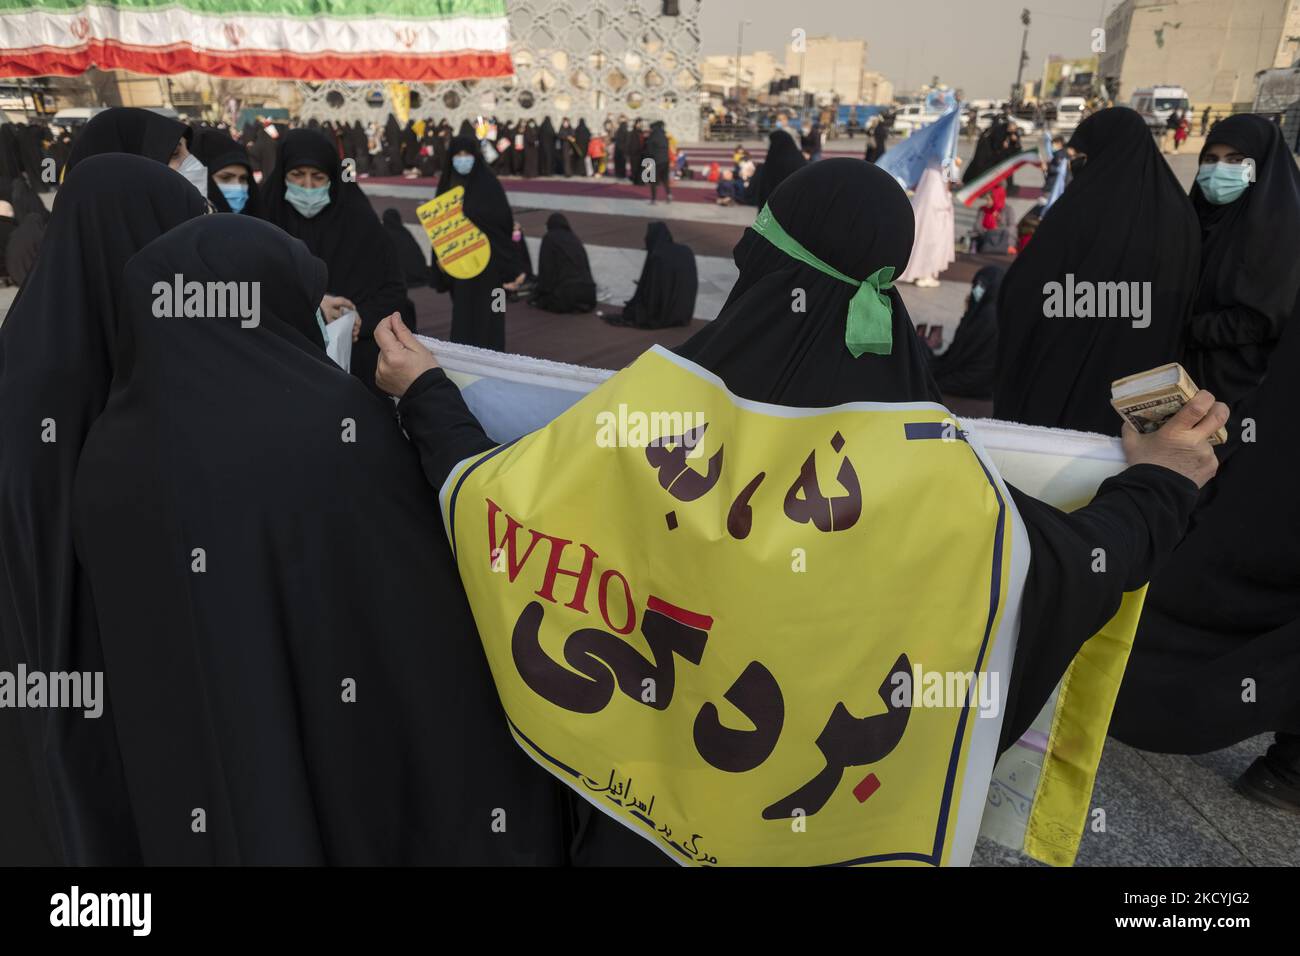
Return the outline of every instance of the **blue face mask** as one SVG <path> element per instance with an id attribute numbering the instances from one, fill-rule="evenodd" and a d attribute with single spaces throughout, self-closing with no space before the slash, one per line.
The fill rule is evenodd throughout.
<path id="1" fill-rule="evenodd" d="M 246 205 L 249 195 L 249 187 L 245 184 L 218 184 L 219 189 L 233 213 L 239 214 Z"/>
<path id="2" fill-rule="evenodd" d="M 464 176 L 468 175 L 472 170 L 474 163 L 474 157 L 465 155 L 457 155 L 452 157 L 452 164 L 454 169 L 457 174 Z"/>
<path id="3" fill-rule="evenodd" d="M 1250 167 L 1248 164 L 1208 163 L 1200 166 L 1195 180 L 1208 201 L 1216 205 L 1226 205 L 1238 199 L 1244 192 L 1249 184 Z"/>
<path id="4" fill-rule="evenodd" d="M 304 218 L 312 218 L 319 214 L 330 203 L 329 186 L 325 186 L 317 188 L 309 188 L 290 183 L 285 183 L 285 197 Z"/>
<path id="5" fill-rule="evenodd" d="M 984 295 L 985 289 L 982 285 L 977 285 L 972 286 L 970 295 L 974 302 L 979 302 Z"/>

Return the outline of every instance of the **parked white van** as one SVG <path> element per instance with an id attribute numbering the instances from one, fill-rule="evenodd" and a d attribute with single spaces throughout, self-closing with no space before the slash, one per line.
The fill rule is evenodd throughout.
<path id="1" fill-rule="evenodd" d="M 1083 97 L 1061 97 L 1056 104 L 1056 118 L 1054 122 L 1054 130 L 1062 133 L 1074 131 L 1082 121 L 1087 102 Z"/>
<path id="2" fill-rule="evenodd" d="M 1153 86 L 1137 90 L 1132 96 L 1130 102 L 1131 107 L 1140 114 L 1150 127 L 1164 127 L 1172 113 L 1177 110 L 1181 110 L 1190 117 L 1191 108 L 1187 91 L 1180 86 Z"/>

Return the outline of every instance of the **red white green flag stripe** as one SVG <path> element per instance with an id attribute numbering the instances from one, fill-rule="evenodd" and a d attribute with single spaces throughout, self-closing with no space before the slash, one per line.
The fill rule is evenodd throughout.
<path id="1" fill-rule="evenodd" d="M 1007 179 L 1020 167 L 1029 164 L 1037 164 L 1040 160 L 1039 151 L 1027 150 L 1005 159 L 962 187 L 954 196 L 968 208 L 978 198 L 998 183 Z"/>
<path id="2" fill-rule="evenodd" d="M 0 76 L 79 75 L 88 68 L 121 69 L 150 74 L 170 74 L 192 70 L 225 77 L 264 77 L 309 80 L 371 80 L 436 81 L 504 76 L 512 74 L 505 0 L 0 0 Z"/>

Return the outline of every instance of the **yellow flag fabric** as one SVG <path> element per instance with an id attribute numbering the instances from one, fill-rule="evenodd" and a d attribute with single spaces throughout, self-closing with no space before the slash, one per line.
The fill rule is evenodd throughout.
<path id="1" fill-rule="evenodd" d="M 447 529 L 508 721 L 520 746 L 575 791 L 685 865 L 947 864 L 968 862 L 980 822 L 1001 726 L 1028 548 L 1012 500 L 991 462 L 951 413 L 937 404 L 860 404 L 812 411 L 738 400 L 711 374 L 657 347 L 534 433 L 459 465 L 441 491 Z"/>
<path id="2" fill-rule="evenodd" d="M 400 82 L 391 81 L 386 84 L 389 95 L 393 114 L 400 125 L 404 127 L 409 120 L 410 100 L 410 88 L 408 84 Z"/>
<path id="3" fill-rule="evenodd" d="M 472 278 L 482 273 L 490 260 L 490 243 L 480 230 L 463 213 L 464 187 L 457 186 L 416 208 L 417 217 L 428 235 L 437 261 L 448 275 L 458 279 Z"/>

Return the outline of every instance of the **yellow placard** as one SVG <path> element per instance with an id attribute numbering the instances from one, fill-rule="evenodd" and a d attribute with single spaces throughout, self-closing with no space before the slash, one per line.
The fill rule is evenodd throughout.
<path id="1" fill-rule="evenodd" d="M 483 272 L 490 260 L 491 250 L 489 240 L 463 213 L 464 187 L 457 186 L 416 208 L 417 216 L 429 237 L 436 259 L 446 273 L 454 278 L 467 279 L 477 276 Z"/>
<path id="2" fill-rule="evenodd" d="M 1012 563 L 1014 509 L 1004 487 L 947 410 L 929 403 L 800 410 L 742 402 L 696 366 L 658 349 L 646 353 L 544 428 L 458 466 L 441 492 L 447 528 L 508 721 L 521 747 L 572 789 L 685 865 L 949 863 L 960 822 L 972 845 L 1002 718 L 959 700 L 923 697 L 931 673 L 989 681 L 990 661 L 1008 661 L 1012 623 L 1003 614 L 1022 586 Z"/>
<path id="3" fill-rule="evenodd" d="M 389 94 L 392 112 L 400 125 L 404 128 L 409 119 L 410 101 L 410 88 L 408 84 L 395 81 L 389 81 L 385 85 Z"/>

